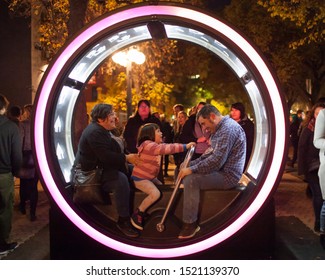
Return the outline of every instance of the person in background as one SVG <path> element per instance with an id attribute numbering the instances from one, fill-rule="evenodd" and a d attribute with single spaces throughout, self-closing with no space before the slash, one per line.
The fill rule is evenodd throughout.
<path id="1" fill-rule="evenodd" d="M 8 113 L 8 118 L 15 123 L 18 127 L 21 120 L 22 114 L 22 110 L 20 106 L 15 105 L 15 106 L 10 107 Z"/>
<path id="2" fill-rule="evenodd" d="M 138 131 L 141 126 L 147 123 L 154 123 L 158 124 L 161 129 L 161 124 L 160 120 L 151 114 L 150 102 L 144 99 L 139 101 L 137 106 L 137 110 L 134 116 L 130 117 L 127 122 L 124 129 L 123 136 L 126 146 L 126 153 L 137 153 L 137 149 L 136 145 L 137 141 Z M 162 167 L 158 176 L 159 180 L 164 183 L 164 180 Z"/>
<path id="3" fill-rule="evenodd" d="M 298 151 L 299 135 L 299 129 L 302 122 L 303 110 L 298 110 L 296 114 L 297 115 L 293 117 L 293 120 L 291 124 L 290 125 L 290 136 L 291 142 L 293 149 L 293 156 L 291 162 L 291 167 L 295 167 L 294 166 L 297 160 Z"/>
<path id="4" fill-rule="evenodd" d="M 155 123 L 159 125 L 160 128 L 161 126 L 160 120 L 152 115 L 150 111 L 150 102 L 147 100 L 141 100 L 138 102 L 137 109 L 135 115 L 129 118 L 125 126 L 123 134 L 123 138 L 125 139 L 126 145 L 126 151 L 129 153 L 137 153 L 137 149 L 136 147 L 138 132 L 139 128 L 143 125 L 147 123 Z"/>
<path id="5" fill-rule="evenodd" d="M 119 143 L 112 137 L 111 131 L 116 129 L 116 115 L 111 104 L 96 104 L 91 112 L 91 118 L 92 120 L 82 133 L 79 143 L 74 166 L 80 165 L 83 171 L 94 170 L 97 166 L 103 168 L 103 171 L 101 179 L 102 189 L 105 194 L 113 193 L 116 204 L 117 212 L 119 216 L 117 223 L 117 228 L 124 234 L 129 237 L 138 237 L 138 232 L 131 226 L 130 215 L 130 183 L 129 179 L 130 175 L 128 171 L 128 162 L 136 166 L 139 158 L 137 154 L 124 154 Z"/>
<path id="6" fill-rule="evenodd" d="M 0 94 L 0 256 L 13 250 L 18 246 L 18 242 L 8 242 L 12 226 L 13 209 L 14 201 L 14 178 L 21 167 L 22 161 L 21 138 L 20 140 L 19 127 L 5 116 L 9 103 L 6 97 Z"/>
<path id="7" fill-rule="evenodd" d="M 322 197 L 324 201 L 322 205 L 321 211 L 320 214 L 320 241 L 323 248 L 324 250 L 325 248 L 325 109 L 322 109 L 319 113 L 316 120 L 314 133 L 314 137 L 313 141 L 314 145 L 319 151 L 320 166 L 318 172 L 319 180 L 321 189 Z"/>
<path id="8" fill-rule="evenodd" d="M 173 134 L 173 138 L 174 138 L 177 132 L 178 130 L 179 132 L 178 114 L 180 111 L 184 111 L 184 106 L 181 104 L 175 104 L 173 107 L 173 112 L 174 118 L 172 122 Z"/>
<path id="9" fill-rule="evenodd" d="M 20 198 L 19 209 L 22 214 L 26 214 L 26 201 L 29 200 L 30 202 L 30 220 L 35 222 L 36 218 L 36 211 L 38 199 L 38 185 L 39 177 L 37 173 L 33 157 L 32 149 L 31 136 L 31 117 L 33 105 L 29 104 L 23 107 L 23 121 L 21 121 L 19 125 L 22 144 L 23 160 L 24 158 L 22 167 L 19 172 L 18 176 L 20 179 L 20 193 L 19 191 Z"/>
<path id="10" fill-rule="evenodd" d="M 323 202 L 320 186 L 318 174 L 318 170 L 320 165 L 319 156 L 319 149 L 315 149 L 313 142 L 315 126 L 315 123 L 320 110 L 325 108 L 325 103 L 318 103 L 313 106 L 310 114 L 306 118 L 302 123 L 303 128 L 299 138 L 298 147 L 298 174 L 304 176 L 310 188 L 313 205 L 314 215 L 315 215 L 314 230 L 319 233 L 320 227 L 320 215 L 321 209 Z"/>
<path id="11" fill-rule="evenodd" d="M 183 212 L 183 226 L 178 238 L 181 239 L 187 239 L 193 237 L 200 229 L 198 222 L 198 216 L 200 200 L 200 191 L 210 189 L 230 189 L 236 186 L 242 175 L 245 161 L 246 147 L 246 139 L 245 134 L 241 126 L 228 116 L 222 116 L 218 109 L 212 105 L 206 104 L 197 114 L 197 120 L 203 129 L 211 133 L 210 146 L 199 158 L 190 162 L 188 167 L 180 169 L 179 178 L 183 179 L 184 189 Z"/>
<path id="12" fill-rule="evenodd" d="M 195 109 L 189 117 L 185 124 L 184 124 L 180 138 L 181 139 L 181 143 L 196 142 L 197 144 L 195 148 L 195 151 L 193 156 L 192 159 L 193 160 L 200 157 L 205 151 L 209 146 L 208 142 L 210 137 L 210 132 L 203 130 L 199 123 L 197 122 L 196 118 L 197 114 L 206 103 L 206 102 L 201 101 L 203 102 L 200 102 L 196 105 Z"/>
<path id="13" fill-rule="evenodd" d="M 163 134 L 163 142 L 166 143 L 172 143 L 173 141 L 173 136 L 172 127 L 165 117 L 165 114 L 161 114 L 160 116 L 161 126 L 161 130 Z M 169 155 L 167 154 L 165 155 L 164 156 L 164 176 L 166 177 L 170 176 L 168 175 L 169 159 Z"/>
<path id="14" fill-rule="evenodd" d="M 141 160 L 141 163 L 133 168 L 132 177 L 136 188 L 147 194 L 147 196 L 141 203 L 131 217 L 131 222 L 134 227 L 143 231 L 145 212 L 150 206 L 160 198 L 160 192 L 154 184 L 161 185 L 161 182 L 156 178 L 159 173 L 161 160 L 161 155 L 172 154 L 185 151 L 196 143 L 181 144 L 175 143 L 167 144 L 163 143 L 162 132 L 157 124 L 149 123 L 144 125 L 139 129 L 138 142 L 138 153 Z"/>
<path id="15" fill-rule="evenodd" d="M 160 120 L 160 116 L 159 112 L 155 111 L 157 112 L 152 113 L 152 117 L 153 116 Z"/>
<path id="16" fill-rule="evenodd" d="M 254 124 L 247 116 L 245 107 L 242 103 L 238 102 L 231 105 L 230 117 L 236 121 L 244 130 L 246 137 L 246 156 L 244 170 L 245 170 L 250 159 L 252 151 L 254 141 L 255 133 Z"/>
<path id="17" fill-rule="evenodd" d="M 196 139 L 193 134 L 193 137 L 189 139 L 185 137 L 183 137 L 182 132 L 183 132 L 183 128 L 185 124 L 188 119 L 188 117 L 185 111 L 180 111 L 178 114 L 178 131 L 176 131 L 174 137 L 173 142 L 176 143 L 180 143 L 185 144 L 187 140 L 189 140 L 194 142 L 197 140 Z M 177 153 L 175 154 L 174 155 L 174 160 L 176 167 L 174 175 L 174 179 L 176 180 L 181 163 L 183 162 L 186 156 L 186 153 Z"/>

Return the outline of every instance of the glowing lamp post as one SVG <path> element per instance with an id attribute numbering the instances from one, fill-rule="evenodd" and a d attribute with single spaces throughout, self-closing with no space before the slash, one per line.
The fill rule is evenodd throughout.
<path id="1" fill-rule="evenodd" d="M 126 51 L 122 51 L 117 53 L 112 56 L 112 59 L 114 62 L 126 67 L 127 90 L 126 105 L 127 103 L 127 118 L 129 118 L 132 114 L 132 78 L 131 74 L 132 68 L 132 62 L 133 62 L 139 65 L 143 64 L 145 61 L 145 55 L 141 52 L 136 49 L 132 48 L 131 48 Z"/>

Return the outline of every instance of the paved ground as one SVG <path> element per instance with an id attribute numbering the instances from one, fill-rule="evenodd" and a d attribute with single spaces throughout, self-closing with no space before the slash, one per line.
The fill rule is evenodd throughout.
<path id="1" fill-rule="evenodd" d="M 276 227 L 279 240 L 278 244 L 280 253 L 279 259 L 325 259 L 325 252 L 319 244 L 318 235 L 313 231 L 314 221 L 311 199 L 306 194 L 306 189 L 307 185 L 297 174 L 296 169 L 287 167 L 275 195 L 276 213 Z M 17 204 L 19 200 L 18 196 L 19 186 L 18 180 L 15 187 L 16 191 L 14 218 L 11 239 L 16 241 L 20 244 L 17 249 L 10 253 L 1 257 L 0 259 L 11 260 L 32 260 L 49 259 L 49 241 L 48 218 L 49 203 L 46 195 L 41 185 L 39 185 L 39 202 L 37 210 L 37 220 L 32 223 L 29 219 L 29 215 L 22 215 L 18 210 Z"/>

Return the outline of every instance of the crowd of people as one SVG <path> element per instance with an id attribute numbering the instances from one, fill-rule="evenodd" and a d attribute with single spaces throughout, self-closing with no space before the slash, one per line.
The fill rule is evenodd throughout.
<path id="1" fill-rule="evenodd" d="M 238 102 L 231 105 L 229 115 L 222 115 L 216 107 L 201 101 L 187 113 L 182 104 L 177 104 L 173 107 L 174 119 L 170 124 L 165 116 L 158 113 L 151 113 L 151 103 L 147 100 L 140 100 L 134 115 L 129 118 L 122 132 L 117 129 L 118 119 L 111 104 L 96 104 L 90 114 L 91 120 L 82 133 L 79 141 L 74 166 L 79 165 L 83 171 L 93 170 L 98 167 L 102 168 L 101 187 L 104 195 L 114 194 L 118 216 L 116 226 L 125 235 L 131 238 L 138 237 L 145 226 L 146 211 L 160 198 L 161 194 L 157 186 L 164 183 L 164 177 L 168 176 L 169 155 L 173 155 L 175 166 L 175 178 L 181 179 L 184 187 L 182 226 L 178 238 L 183 239 L 193 238 L 200 230 L 199 215 L 200 191 L 208 189 L 230 189 L 235 187 L 249 162 L 254 144 L 255 132 L 254 122 L 248 117 L 243 103 Z M 23 107 L 12 106 L 8 112 L 9 102 L 4 96 L 0 95 L 0 226 L 0 253 L 8 252 L 17 246 L 16 242 L 7 243 L 11 228 L 14 193 L 14 177 L 20 178 L 20 196 L 19 209 L 22 215 L 26 215 L 26 200 L 30 201 L 30 220 L 35 222 L 38 195 L 37 186 L 39 178 L 33 161 L 31 139 L 31 127 L 30 118 L 33 106 L 29 104 Z M 325 175 L 325 134 L 324 130 L 325 102 L 317 102 L 305 120 L 297 116 L 290 127 L 291 138 L 294 149 L 292 165 L 298 160 L 299 173 L 304 175 L 312 192 L 315 217 L 315 230 L 321 233 L 322 244 L 325 249 Z M 133 187 L 146 194 L 145 198 L 134 210 L 130 209 L 130 194 Z M 188 149 L 195 145 L 195 152 L 188 166 L 182 165 Z"/>
<path id="2" fill-rule="evenodd" d="M 324 116 L 325 110 L 325 99 L 321 97 L 314 105 L 311 110 L 305 113 L 303 110 L 298 110 L 294 116 L 290 116 L 290 138 L 293 151 L 293 155 L 289 165 L 293 168 L 297 160 L 298 166 L 298 175 L 302 175 L 307 183 L 307 193 L 310 193 L 314 214 L 314 231 L 320 233 L 320 241 L 323 248 L 325 249 L 325 182 L 324 178 L 325 168 L 325 120 Z"/>
<path id="3" fill-rule="evenodd" d="M 92 110 L 90 123 L 81 136 L 74 166 L 79 165 L 86 171 L 92 170 L 99 166 L 103 168 L 102 187 L 105 192 L 112 192 L 116 201 L 118 215 L 117 228 L 128 237 L 137 237 L 145 226 L 145 219 L 148 215 L 147 211 L 161 196 L 158 185 L 163 184 L 163 178 L 167 176 L 169 158 L 165 156 L 173 155 L 176 167 L 175 174 L 183 179 L 184 193 L 183 226 L 178 236 L 181 239 L 191 238 L 199 231 L 198 206 L 200 199 L 199 193 L 201 189 L 229 189 L 235 187 L 244 171 L 247 150 L 246 132 L 253 142 L 254 136 L 248 134 L 255 131 L 244 131 L 247 126 L 247 116 L 243 105 L 241 104 L 242 113 L 238 120 L 229 116 L 223 116 L 216 107 L 201 101 L 187 114 L 182 104 L 176 104 L 173 108 L 175 118 L 171 124 L 157 112 L 151 112 L 151 103 L 147 100 L 140 100 L 137 105 L 137 109 L 134 115 L 130 117 L 120 135 L 112 132 L 116 130 L 117 118 L 110 104 L 96 104 Z M 142 202 L 135 206 L 134 212 L 129 209 L 130 190 L 132 186 L 146 194 Z M 195 146 L 195 151 L 189 166 L 183 169 L 182 165 L 187 151 L 191 146 Z M 117 139 L 121 144 L 117 146 Z"/>

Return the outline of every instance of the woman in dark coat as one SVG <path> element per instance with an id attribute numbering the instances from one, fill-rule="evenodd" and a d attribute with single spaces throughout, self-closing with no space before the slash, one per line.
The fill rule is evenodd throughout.
<path id="1" fill-rule="evenodd" d="M 155 123 L 159 125 L 159 126 L 161 130 L 161 124 L 160 120 L 153 116 L 150 111 L 150 104 L 148 100 L 140 100 L 138 103 L 137 107 L 137 111 L 134 116 L 130 117 L 125 126 L 124 132 L 123 133 L 123 137 L 126 143 L 126 151 L 129 153 L 137 153 L 137 149 L 136 147 L 138 132 L 139 128 L 143 125 L 147 123 Z"/>
<path id="2" fill-rule="evenodd" d="M 116 116 L 111 105 L 105 104 L 96 104 L 91 113 L 92 122 L 86 127 L 81 136 L 75 161 L 75 166 L 80 165 L 83 171 L 95 170 L 97 166 L 103 168 L 103 172 L 101 178 L 102 188 L 104 192 L 113 192 L 119 217 L 117 226 L 126 236 L 133 237 L 138 237 L 138 232 L 132 226 L 130 222 L 130 188 L 127 167 L 127 161 L 136 165 L 138 158 L 137 154 L 131 154 L 125 155 L 121 149 L 120 145 L 112 136 L 111 131 L 116 128 Z"/>

